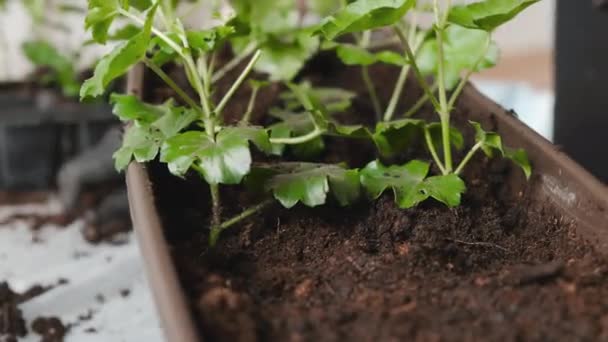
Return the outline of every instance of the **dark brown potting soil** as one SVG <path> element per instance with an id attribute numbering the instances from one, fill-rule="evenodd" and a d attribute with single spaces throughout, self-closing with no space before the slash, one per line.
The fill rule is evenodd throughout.
<path id="1" fill-rule="evenodd" d="M 460 207 L 451 209 L 432 201 L 407 210 L 397 208 L 388 192 L 375 202 L 364 200 L 354 207 L 340 208 L 333 204 L 313 209 L 300 206 L 288 211 L 278 205 L 224 233 L 217 247 L 211 250 L 206 246 L 209 203 L 206 184 L 195 176 L 182 180 L 168 175 L 165 166 L 149 165 L 157 202 L 181 281 L 188 297 L 202 337 L 209 341 L 608 341 L 608 262 L 574 231 L 574 226 L 548 203 L 539 203 L 528 194 L 525 186 L 513 187 L 512 179 L 521 179 L 521 172 L 506 162 L 477 156 L 465 176 L 469 188 Z M 328 161 L 349 161 L 354 168 L 370 158 L 371 149 L 333 140 L 322 159 Z M 224 215 L 234 214 L 254 201 L 233 187 L 224 187 Z M 395 78 L 385 74 L 386 82 L 376 82 L 385 98 Z M 350 85 L 358 83 L 330 74 L 323 78 Z M 354 104 L 357 111 L 371 113 L 368 103 Z M 466 120 L 467 108 L 460 108 L 457 122 Z"/>

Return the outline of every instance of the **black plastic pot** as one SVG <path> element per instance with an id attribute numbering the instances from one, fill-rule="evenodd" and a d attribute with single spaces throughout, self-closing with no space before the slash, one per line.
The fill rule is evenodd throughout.
<path id="1" fill-rule="evenodd" d="M 0 189 L 11 190 L 34 190 L 47 189 L 53 186 L 56 172 L 62 163 L 74 155 L 98 141 L 104 132 L 114 121 L 110 109 L 107 105 L 93 104 L 89 105 L 65 101 L 48 92 L 41 91 L 33 95 L 29 92 L 20 90 L 18 84 L 0 86 Z"/>

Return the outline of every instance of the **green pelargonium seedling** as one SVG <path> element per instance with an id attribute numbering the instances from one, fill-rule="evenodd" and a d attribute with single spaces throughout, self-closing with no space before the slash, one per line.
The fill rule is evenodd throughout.
<path id="1" fill-rule="evenodd" d="M 275 200 L 288 209 L 299 203 L 312 207 L 327 203 L 330 199 L 343 206 L 353 204 L 365 191 L 374 199 L 391 189 L 398 205 L 407 209 L 431 197 L 448 206 L 458 206 L 467 186 L 459 176 L 471 158 L 480 150 L 491 156 L 497 152 L 519 164 L 528 177 L 531 171 L 525 152 L 504 147 L 499 136 L 474 123 L 476 142 L 457 166 L 453 162 L 451 150 L 464 148 L 464 135 L 450 124 L 450 114 L 471 73 L 496 64 L 497 50 L 491 39 L 492 31 L 535 1 L 513 0 L 486 0 L 469 5 L 440 8 L 438 1 L 434 2 L 435 23 L 430 31 L 420 30 L 416 20 L 416 0 L 397 0 L 313 1 L 311 7 L 319 11 L 316 17 L 333 13 L 319 22 L 305 25 L 301 10 L 293 0 L 233 0 L 234 16 L 211 28 L 189 29 L 176 14 L 176 1 L 89 0 L 89 9 L 85 22 L 97 44 L 116 39 L 119 44 L 100 60 L 92 77 L 83 84 L 80 94 L 82 98 L 101 96 L 110 83 L 141 61 L 174 91 L 177 97 L 160 104 L 146 103 L 134 96 L 115 94 L 111 96 L 115 114 L 127 124 L 122 147 L 114 155 L 117 169 L 122 170 L 133 160 L 146 163 L 158 157 L 175 176 L 183 177 L 189 172 L 195 171 L 208 183 L 212 202 L 209 241 L 214 245 L 223 230 L 260 211 Z M 348 65 L 359 65 L 377 120 L 375 127 L 341 124 L 335 114 L 348 110 L 356 94 L 343 89 L 314 86 L 307 82 L 293 83 L 293 79 L 319 48 L 336 50 L 338 58 Z M 432 175 L 430 162 L 416 160 L 400 165 L 386 165 L 379 160 L 370 161 L 363 169 L 354 169 L 344 164 L 318 163 L 318 156 L 325 146 L 327 136 L 368 141 L 377 148 L 379 158 L 401 155 L 418 139 L 425 144 L 440 174 Z M 244 183 L 251 189 L 267 193 L 269 198 L 229 219 L 222 218 L 219 185 Z M 285 82 L 288 88 L 280 97 L 281 105 L 268 111 L 274 122 L 267 127 L 254 126 L 249 123 L 259 90 L 270 82 Z M 367 68 L 376 62 L 400 67 L 399 76 L 390 100 L 384 109 Z M 239 123 L 231 127 L 225 122 L 223 112 L 237 90 L 246 84 L 251 88 L 251 97 Z M 411 71 L 416 77 L 425 93 L 405 114 L 396 115 L 407 76 Z M 268 155 L 291 154 L 307 162 L 253 162 L 252 146 Z M 189 89 L 184 89 L 162 69 L 168 62 L 184 67 Z M 413 117 L 426 102 L 433 104 L 440 120 L 430 123 Z M 239 66 L 241 71 L 224 94 L 217 94 L 216 84 Z M 388 45 L 374 40 L 372 30 L 390 26 L 395 32 Z M 232 48 L 235 57 L 220 65 L 216 63 L 218 52 L 226 43 Z M 251 80 L 253 70 L 266 75 L 266 80 Z M 386 47 L 396 42 L 401 42 L 401 53 Z M 113 29 L 118 18 L 128 21 L 126 26 Z M 434 85 L 427 84 L 428 76 L 434 76 Z M 346 35 L 354 39 L 341 39 Z"/>
<path id="2" fill-rule="evenodd" d="M 121 148 L 114 154 L 116 169 L 123 170 L 133 158 L 139 162 L 147 162 L 159 157 L 161 162 L 166 163 L 171 173 L 183 177 L 190 169 L 200 174 L 209 185 L 212 202 L 211 235 L 210 240 L 213 244 L 221 231 L 262 209 L 268 201 L 247 210 L 237 217 L 222 221 L 219 185 L 224 184 L 238 184 L 250 173 L 252 164 L 251 145 L 268 154 L 280 153 L 279 145 L 272 145 L 266 128 L 248 125 L 259 89 L 267 84 L 263 81 L 249 81 L 252 91 L 247 111 L 237 127 L 225 124 L 223 112 L 235 93 L 245 82 L 253 70 L 266 73 L 269 80 L 289 80 L 295 75 L 316 50 L 319 39 L 311 34 L 311 29 L 293 24 L 299 13 L 293 1 L 257 1 L 254 7 L 250 1 L 234 1 L 236 14 L 226 22 L 211 28 L 201 29 L 189 29 L 176 14 L 176 1 L 159 1 L 89 0 L 85 25 L 91 32 L 94 41 L 102 45 L 111 40 L 118 41 L 118 45 L 98 62 L 93 76 L 82 85 L 80 95 L 83 99 L 102 95 L 112 81 L 122 76 L 137 63 L 143 63 L 175 92 L 177 99 L 160 104 L 146 103 L 134 96 L 115 94 L 111 96 L 115 114 L 123 121 L 128 123 Z M 162 66 L 170 62 L 183 66 L 189 86 L 196 95 L 195 99 L 163 70 Z M 243 62 L 244 67 L 225 94 L 215 101 L 216 84 Z M 235 57 L 218 68 L 216 64 L 217 53 L 228 40 L 236 53 Z M 126 20 L 129 24 L 113 29 L 115 24 Z"/>

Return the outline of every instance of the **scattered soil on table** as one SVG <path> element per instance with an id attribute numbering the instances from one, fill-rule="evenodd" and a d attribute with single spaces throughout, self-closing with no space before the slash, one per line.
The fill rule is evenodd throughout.
<path id="1" fill-rule="evenodd" d="M 32 323 L 31 327 L 33 331 L 37 334 L 42 336 L 40 342 L 62 342 L 69 328 L 69 327 L 64 325 L 61 320 L 57 317 L 37 317 Z"/>
<path id="2" fill-rule="evenodd" d="M 29 289 L 21 294 L 13 291 L 6 282 L 0 282 L 0 341 L 16 341 L 18 337 L 24 337 L 27 333 L 27 325 L 22 313 L 18 306 L 20 304 L 40 295 L 49 290 L 52 289 L 52 286 L 43 286 L 37 285 Z"/>
<path id="3" fill-rule="evenodd" d="M 149 164 L 157 202 L 178 271 L 202 336 L 209 341 L 589 341 L 608 340 L 608 261 L 576 234 L 573 225 L 560 216 L 550 203 L 537 203 L 530 198 L 520 172 L 508 162 L 477 156 L 464 176 L 469 187 L 460 207 L 450 209 L 431 200 L 409 210 L 397 209 L 389 192 L 374 202 L 363 202 L 351 208 L 340 208 L 332 204 L 314 209 L 298 206 L 291 210 L 281 209 L 278 205 L 224 233 L 216 249 L 206 248 L 209 199 L 207 186 L 194 174 L 184 180 L 169 175 L 163 165 Z M 373 158 L 373 148 L 331 139 L 322 161 L 347 161 L 352 167 L 360 167 Z M 358 81 L 348 82 L 348 75 L 359 75 L 358 69 L 335 70 L 330 62 L 313 61 L 306 72 L 314 79 L 331 86 L 346 84 L 359 94 L 365 93 Z M 254 202 L 235 187 L 223 187 L 224 213 L 227 217 Z M 374 68 L 371 73 L 385 104 L 397 73 L 389 68 Z M 369 103 L 356 98 L 354 105 L 356 112 L 373 114 Z M 455 124 L 464 127 L 468 110 L 481 110 L 460 106 Z M 421 152 L 408 151 L 396 160 L 407 160 Z M 405 94 L 418 94 L 410 85 Z"/>
<path id="4" fill-rule="evenodd" d="M 79 197 L 79 206 L 70 212 L 63 212 L 56 214 L 47 214 L 19 213 L 0 219 L 0 226 L 8 226 L 18 222 L 26 222 L 33 232 L 32 243 L 43 243 L 36 234 L 42 227 L 49 225 L 60 227 L 67 227 L 79 218 L 84 218 L 85 225 L 81 232 L 84 239 L 91 244 L 98 244 L 104 242 L 116 245 L 120 245 L 129 242 L 126 233 L 131 232 L 132 226 L 126 209 L 116 213 L 106 222 L 97 222 L 93 215 L 88 215 L 98 209 L 102 200 L 112 191 L 125 185 L 114 182 L 108 182 L 102 186 L 89 187 Z M 29 193 L 25 192 L 0 192 L 0 205 L 16 205 L 38 203 L 43 203 L 50 198 L 50 193 L 42 192 Z"/>

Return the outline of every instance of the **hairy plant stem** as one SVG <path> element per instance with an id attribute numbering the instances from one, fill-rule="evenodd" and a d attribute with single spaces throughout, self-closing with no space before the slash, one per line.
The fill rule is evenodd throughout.
<path id="1" fill-rule="evenodd" d="M 222 111 L 225 107 L 236 91 L 241 85 L 245 80 L 252 70 L 255 64 L 259 59 L 261 55 L 261 50 L 257 50 L 243 71 L 239 76 L 237 80 L 236 80 L 217 106 L 215 110 L 217 116 L 221 118 Z"/>
<path id="2" fill-rule="evenodd" d="M 147 58 L 143 58 L 143 63 L 150 69 L 170 87 L 175 91 L 177 95 L 181 97 L 187 104 L 197 111 L 202 112 L 202 110 L 200 106 L 181 88 L 157 65 L 154 62 Z"/>
<path id="3" fill-rule="evenodd" d="M 395 87 L 393 92 L 388 106 L 384 114 L 384 121 L 390 121 L 393 116 L 395 111 L 405 84 L 406 79 L 410 69 L 410 65 L 404 65 L 401 70 Z"/>
<path id="4" fill-rule="evenodd" d="M 439 99 L 439 105 L 436 109 L 439 115 L 441 123 L 442 141 L 444 156 L 445 173 L 450 173 L 453 169 L 452 154 L 450 140 L 450 115 L 451 109 L 448 105 L 446 85 L 445 74 L 445 58 L 443 45 L 444 41 L 443 35 L 445 31 L 451 1 L 447 0 L 447 7 L 445 11 L 442 15 L 438 2 L 438 0 L 434 0 L 435 28 L 435 33 L 437 41 L 437 51 L 438 65 L 437 76 Z"/>
<path id="5" fill-rule="evenodd" d="M 410 46 L 407 38 L 400 26 L 396 25 L 393 28 L 396 33 L 400 39 L 407 56 L 410 62 L 411 67 L 417 80 L 434 107 L 439 107 L 439 104 L 435 96 L 431 91 L 424 77 L 421 73 L 417 65 L 415 55 L 412 50 Z"/>
<path id="6" fill-rule="evenodd" d="M 256 99 L 260 88 L 259 86 L 253 86 L 252 88 L 252 92 L 248 103 L 246 111 L 241 120 L 239 123 L 241 125 L 246 125 L 250 122 L 251 116 L 252 115 L 255 104 Z"/>
<path id="7" fill-rule="evenodd" d="M 215 83 L 221 79 L 229 72 L 239 65 L 242 61 L 255 51 L 256 51 L 257 47 L 255 44 L 249 44 L 243 51 L 237 55 L 216 72 L 215 72 L 211 78 L 211 82 Z"/>
<path id="8" fill-rule="evenodd" d="M 187 76 L 200 97 L 201 107 L 203 108 L 204 122 L 210 122 L 209 118 L 210 118 L 212 114 L 208 99 L 209 97 L 204 88 L 201 79 L 198 75 L 197 68 L 191 55 L 184 52 L 184 49 L 178 45 L 171 39 L 156 27 L 152 27 L 151 29 L 153 33 L 161 39 L 179 55 L 184 61 Z M 117 12 L 141 26 L 145 26 L 145 21 L 137 16 L 121 8 Z M 208 131 L 207 127 L 205 131 Z"/>
<path id="9" fill-rule="evenodd" d="M 304 143 L 314 139 L 322 135 L 324 131 L 315 126 L 315 129 L 308 134 L 296 137 L 288 138 L 271 138 L 270 141 L 271 143 L 276 144 L 295 145 Z"/>
<path id="10" fill-rule="evenodd" d="M 215 246 L 222 232 L 230 227 L 255 214 L 264 209 L 268 206 L 275 202 L 273 199 L 268 199 L 255 206 L 249 208 L 245 210 L 239 214 L 228 220 L 213 227 L 210 233 L 209 239 L 209 243 L 212 247 Z"/>
<path id="11" fill-rule="evenodd" d="M 434 145 L 431 137 L 430 132 L 427 127 L 424 128 L 425 140 L 428 148 L 435 162 L 443 175 L 445 175 L 448 173 L 445 168 L 438 155 Z"/>
<path id="12" fill-rule="evenodd" d="M 483 143 L 481 140 L 480 142 L 476 143 L 467 154 L 463 159 L 454 172 L 455 174 L 459 175 L 470 160 L 481 147 L 482 147 Z"/>
<path id="13" fill-rule="evenodd" d="M 369 66 L 362 66 L 361 69 L 362 78 L 367 89 L 371 100 L 376 120 L 377 121 L 381 121 L 382 117 L 382 111 L 380 101 L 374 85 L 369 73 Z M 371 31 L 364 31 L 361 36 L 355 35 L 355 37 L 358 41 L 358 44 L 361 48 L 366 49 L 368 48 L 371 38 Z"/>
<path id="14" fill-rule="evenodd" d="M 422 94 L 424 95 L 417 100 L 417 101 L 403 116 L 407 118 L 412 116 L 417 113 L 420 109 L 429 99 L 428 95 L 426 94 Z M 434 92 L 437 90 L 437 85 L 436 83 L 431 86 L 431 91 Z"/>
<path id="15" fill-rule="evenodd" d="M 384 115 L 384 121 L 390 121 L 394 114 L 397 105 L 401 96 L 411 65 L 407 64 L 402 67 L 398 79 L 393 92 L 391 98 Z M 416 41 L 417 25 L 417 16 L 413 15 L 411 23 L 408 37 L 408 41 L 414 41 L 413 52 L 415 56 L 421 42 Z"/>
<path id="16" fill-rule="evenodd" d="M 219 184 L 209 184 L 210 188 L 210 192 L 212 201 L 212 209 L 211 228 L 212 230 L 218 228 L 221 222 L 221 202 L 219 188 Z"/>
<path id="17" fill-rule="evenodd" d="M 442 139 L 444 156 L 445 169 L 447 173 L 451 172 L 453 169 L 451 145 L 450 144 L 450 108 L 448 107 L 446 86 L 445 83 L 445 64 L 443 46 L 443 33 L 444 31 L 443 26 L 435 30 L 437 38 L 438 62 L 438 68 L 437 77 L 440 107 L 439 105 L 438 112 L 441 123 Z"/>
<path id="18" fill-rule="evenodd" d="M 454 106 L 458 98 L 474 71 L 478 68 L 480 63 L 482 62 L 486 55 L 489 49 L 491 42 L 490 35 L 488 37 L 485 48 L 479 58 L 471 69 L 467 71 L 465 77 L 461 78 L 460 82 L 452 93 L 450 99 L 448 103 L 448 108 L 451 110 Z"/>

